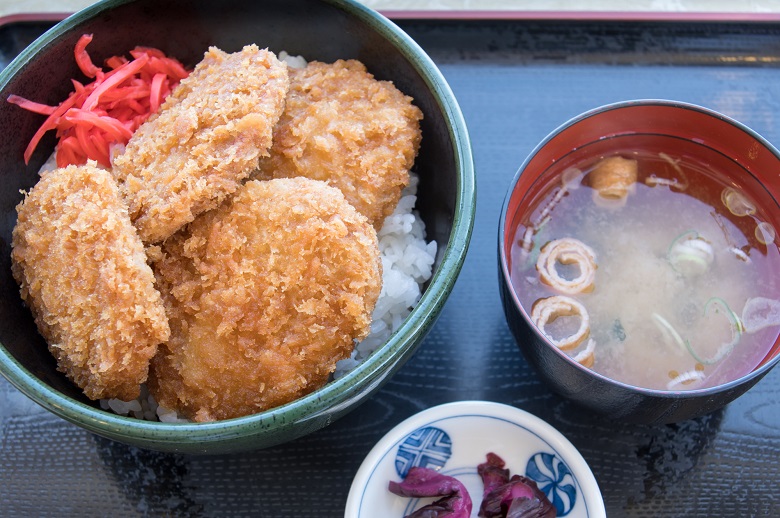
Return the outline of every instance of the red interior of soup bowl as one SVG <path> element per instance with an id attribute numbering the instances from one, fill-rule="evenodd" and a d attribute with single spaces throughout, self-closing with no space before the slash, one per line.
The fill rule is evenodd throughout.
<path id="1" fill-rule="evenodd" d="M 780 228 L 780 152 L 759 135 L 742 124 L 721 114 L 701 107 L 679 102 L 655 100 L 643 100 L 618 103 L 595 109 L 569 121 L 548 136 L 527 159 L 506 204 L 506 218 L 503 235 L 503 258 L 511 270 L 510 250 L 523 212 L 518 209 L 534 204 L 543 186 L 537 180 L 548 168 L 566 158 L 573 151 L 584 146 L 596 146 L 607 139 L 632 134 L 660 135 L 678 138 L 682 141 L 691 141 L 709 148 L 720 154 L 723 160 L 730 160 L 754 177 L 765 189 L 758 201 L 767 211 L 775 228 Z M 754 371 L 780 355 L 780 339 L 778 339 Z"/>

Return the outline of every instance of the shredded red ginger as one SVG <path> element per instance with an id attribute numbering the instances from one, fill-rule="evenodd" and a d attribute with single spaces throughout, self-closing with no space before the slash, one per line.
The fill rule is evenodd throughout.
<path id="1" fill-rule="evenodd" d="M 95 80 L 85 85 L 72 79 L 75 89 L 66 100 L 55 107 L 34 102 L 13 94 L 8 97 L 8 101 L 30 111 L 48 116 L 32 138 L 23 155 L 26 165 L 44 134 L 54 129 L 59 140 L 56 153 L 57 167 L 63 167 L 73 164 L 80 165 L 91 159 L 106 167 L 111 167 L 110 150 L 112 145 L 125 145 L 134 132 L 151 114 L 155 113 L 173 88 L 189 73 L 180 62 L 167 56 L 158 49 L 138 46 L 130 52 L 132 61 L 122 56 L 114 56 L 106 60 L 105 64 L 110 70 L 106 71 L 94 65 L 86 50 L 87 45 L 92 41 L 93 34 L 85 34 L 78 40 L 74 51 L 76 63 L 84 75 Z"/>

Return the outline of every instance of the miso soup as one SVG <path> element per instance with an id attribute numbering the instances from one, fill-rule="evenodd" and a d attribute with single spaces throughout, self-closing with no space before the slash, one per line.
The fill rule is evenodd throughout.
<path id="1" fill-rule="evenodd" d="M 641 387 L 664 390 L 699 389 L 733 380 L 753 370 L 765 357 L 780 333 L 780 255 L 775 234 L 778 204 L 748 172 L 724 156 L 704 146 L 676 138 L 648 135 L 612 138 L 575 150 L 548 170 L 529 190 L 530 211 L 515 216 L 519 222 L 511 251 L 511 277 L 521 303 L 540 329 L 570 357 L 614 380 Z"/>

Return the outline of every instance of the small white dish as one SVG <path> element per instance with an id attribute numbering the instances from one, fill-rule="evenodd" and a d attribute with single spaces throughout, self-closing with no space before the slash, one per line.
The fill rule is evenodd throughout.
<path id="1" fill-rule="evenodd" d="M 387 489 L 390 480 L 401 481 L 412 466 L 425 466 L 456 478 L 465 485 L 473 501 L 472 517 L 477 518 L 482 497 L 483 487 L 477 471 L 478 464 L 485 462 L 487 453 L 492 452 L 500 456 L 512 474 L 523 475 L 535 481 L 557 508 L 559 517 L 576 518 L 601 518 L 606 516 L 603 500 L 597 483 L 588 465 L 573 445 L 558 431 L 542 420 L 513 406 L 483 401 L 464 401 L 440 405 L 411 416 L 388 432 L 368 454 L 354 478 L 346 504 L 345 518 L 402 518 L 435 498 L 418 499 L 396 496 Z"/>

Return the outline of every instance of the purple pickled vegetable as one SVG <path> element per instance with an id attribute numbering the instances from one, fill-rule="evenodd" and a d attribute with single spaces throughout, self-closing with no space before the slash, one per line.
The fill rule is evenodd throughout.
<path id="1" fill-rule="evenodd" d="M 486 462 L 478 465 L 477 469 L 478 473 L 482 480 L 484 488 L 483 493 L 483 498 L 500 486 L 504 485 L 509 481 L 510 473 L 509 469 L 504 469 L 505 463 L 502 458 L 491 452 L 488 453 Z"/>
<path id="2" fill-rule="evenodd" d="M 506 518 L 555 518 L 557 515 L 557 510 L 550 500 L 539 490 L 534 482 L 526 479 L 530 481 L 537 495 L 536 497 L 526 498 L 514 498 L 511 502 L 507 511 Z"/>
<path id="3" fill-rule="evenodd" d="M 502 458 L 492 453 L 488 453 L 486 462 L 479 465 L 478 470 L 484 484 L 483 498 L 480 508 L 479 516 L 483 518 L 553 518 L 557 516 L 557 511 L 554 506 L 533 480 L 516 474 L 509 479 L 509 470 L 503 469 L 505 464 Z"/>
<path id="4" fill-rule="evenodd" d="M 432 469 L 421 467 L 412 467 L 402 482 L 389 481 L 389 490 L 396 495 L 415 498 L 432 497 L 443 497 L 438 500 L 415 511 L 404 518 L 469 518 L 472 510 L 472 501 L 465 486 L 455 478 L 444 475 Z"/>

